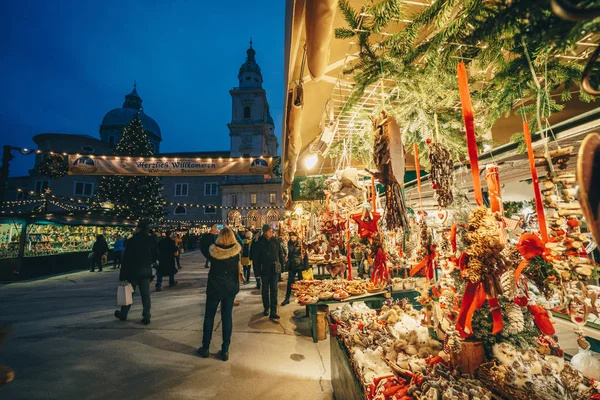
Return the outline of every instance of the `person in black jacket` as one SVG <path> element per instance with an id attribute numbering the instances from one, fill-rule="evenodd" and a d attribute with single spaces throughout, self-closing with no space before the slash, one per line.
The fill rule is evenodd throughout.
<path id="1" fill-rule="evenodd" d="M 221 307 L 222 337 L 223 341 L 219 357 L 224 361 L 229 360 L 229 349 L 233 326 L 232 313 L 235 297 L 239 290 L 239 285 L 243 278 L 240 259 L 241 246 L 237 242 L 235 235 L 229 227 L 224 227 L 220 232 L 214 244 L 210 246 L 209 251 L 211 266 L 208 276 L 206 293 L 207 297 L 203 328 L 202 346 L 196 352 L 205 359 L 209 356 L 209 350 L 214 324 L 214 320 L 219 303 Z"/>
<path id="2" fill-rule="evenodd" d="M 215 242 L 219 232 L 216 224 L 211 227 L 209 232 L 204 234 L 201 239 L 200 244 L 200 249 L 202 253 L 206 259 L 205 268 L 209 268 L 210 258 L 209 249 Z"/>
<path id="3" fill-rule="evenodd" d="M 171 236 L 171 231 L 166 231 L 164 238 L 159 241 L 158 246 L 158 259 L 157 278 L 155 286 L 157 291 L 161 291 L 163 278 L 165 276 L 169 276 L 169 287 L 175 286 L 179 282 L 175 281 L 174 276 L 178 271 L 175 265 L 176 254 L 179 250 Z"/>
<path id="4" fill-rule="evenodd" d="M 292 289 L 292 285 L 297 277 L 298 280 L 302 280 L 302 271 L 304 267 L 302 253 L 302 246 L 295 232 L 291 232 L 289 236 L 290 238 L 288 245 L 288 278 L 287 283 L 286 296 L 284 300 L 281 304 L 283 306 L 289 304 Z"/>
<path id="5" fill-rule="evenodd" d="M 258 252 L 258 241 L 261 236 L 260 231 L 256 232 L 253 232 L 253 237 L 252 242 L 250 246 L 250 259 L 252 263 L 254 274 L 256 281 L 256 288 L 261 290 L 261 281 L 259 267 L 257 261 L 253 260 L 257 260 Z"/>
<path id="6" fill-rule="evenodd" d="M 94 272 L 96 266 L 98 266 L 98 272 L 103 272 L 102 265 L 102 258 L 105 253 L 108 252 L 109 248 L 104 236 L 101 234 L 96 236 L 97 238 L 92 248 L 92 254 L 93 252 L 92 261 L 92 266 L 90 272 Z"/>
<path id="7" fill-rule="evenodd" d="M 274 233 L 270 225 L 265 224 L 262 229 L 263 235 L 259 238 L 255 255 L 256 259 L 252 259 L 258 268 L 262 282 L 262 297 L 264 309 L 263 315 L 269 315 L 270 319 L 275 320 L 281 319 L 277 313 L 278 279 L 284 260 L 284 254 L 280 244 L 280 240 L 274 237 Z"/>
<path id="8" fill-rule="evenodd" d="M 119 277 L 119 281 L 129 281 L 135 290 L 136 285 L 139 289 L 143 306 L 143 316 L 142 323 L 147 326 L 150 322 L 150 314 L 151 304 L 149 286 L 150 282 L 153 277 L 152 270 L 152 264 L 155 263 L 158 257 L 158 250 L 155 238 L 149 235 L 149 226 L 147 221 L 140 221 L 137 226 L 135 233 L 131 238 L 126 241 L 122 264 Z M 120 310 L 115 311 L 114 316 L 123 321 L 127 320 L 127 315 L 132 305 L 127 306 L 122 306 Z"/>

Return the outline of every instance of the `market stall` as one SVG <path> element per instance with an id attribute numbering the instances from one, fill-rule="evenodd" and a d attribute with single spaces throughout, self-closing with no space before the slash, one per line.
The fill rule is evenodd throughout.
<path id="1" fill-rule="evenodd" d="M 585 12 L 556 1 L 472 2 L 441 0 L 434 2 L 350 0 L 332 4 L 290 1 L 287 9 L 286 54 L 286 104 L 283 135 L 283 185 L 288 211 L 282 225 L 301 234 L 309 261 L 323 265 L 333 280 L 309 281 L 295 285 L 299 304 L 328 304 L 331 327 L 332 380 L 336 397 L 376 399 L 598 399 L 600 359 L 582 329 L 598 316 L 596 247 L 598 219 L 594 183 L 598 186 L 600 111 L 591 103 L 600 93 L 593 86 L 600 49 L 596 9 Z M 367 301 L 335 302 L 363 283 L 397 292 L 383 306 Z M 572 323 L 579 351 L 567 361 L 551 313 L 559 313 Z M 314 35 L 315 14 L 333 22 L 335 35 Z"/>
<path id="2" fill-rule="evenodd" d="M 3 218 L 0 222 L 0 280 L 5 281 L 24 279 L 89 268 L 90 264 L 88 258 L 97 235 L 102 234 L 106 239 L 110 249 L 106 260 L 112 260 L 112 247 L 118 236 L 129 237 L 132 233 L 135 225 L 132 221 L 114 220 L 105 219 L 97 220 L 92 218 L 79 220 L 71 217 L 49 216 L 41 216 L 36 218 Z"/>

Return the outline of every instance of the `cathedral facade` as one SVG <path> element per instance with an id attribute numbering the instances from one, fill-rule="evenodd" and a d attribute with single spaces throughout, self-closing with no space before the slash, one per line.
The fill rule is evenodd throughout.
<path id="1" fill-rule="evenodd" d="M 98 155 L 109 154 L 121 138 L 124 129 L 139 110 L 144 129 L 157 157 L 184 158 L 275 157 L 278 151 L 278 141 L 274 133 L 274 123 L 270 113 L 266 92 L 262 86 L 263 80 L 261 71 L 255 57 L 256 53 L 250 42 L 246 60 L 240 67 L 237 86 L 230 90 L 232 101 L 232 113 L 229 125 L 230 149 L 220 151 L 204 151 L 161 152 L 162 133 L 158 123 L 145 113 L 135 84 L 132 92 L 126 95 L 123 106 L 109 111 L 104 117 L 99 128 L 99 137 L 58 133 L 47 133 L 36 135 L 33 139 L 39 150 Z M 274 223 L 279 217 L 281 201 L 281 181 L 260 176 L 161 177 L 165 202 L 165 218 L 168 222 L 191 221 L 198 225 L 208 225 L 222 221 L 229 224 L 259 227 L 264 223 Z M 9 178 L 8 188 L 19 188 L 40 193 L 49 189 L 56 195 L 78 198 L 92 198 L 101 178 L 93 176 L 68 176 L 55 180 L 42 176 L 36 169 L 44 156 L 39 153 L 28 176 Z M 24 192 L 8 191 L 6 200 L 21 200 Z"/>

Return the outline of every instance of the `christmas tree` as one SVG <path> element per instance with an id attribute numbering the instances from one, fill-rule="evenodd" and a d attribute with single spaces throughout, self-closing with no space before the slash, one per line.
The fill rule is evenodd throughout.
<path id="1" fill-rule="evenodd" d="M 115 207 L 112 212 L 118 216 L 148 220 L 154 222 L 161 220 L 164 216 L 162 188 L 159 177 L 139 176 L 103 176 L 98 190 L 95 195 L 96 204 L 107 202 L 114 203 Z M 124 128 L 122 137 L 115 148 L 114 154 L 118 156 L 144 157 L 153 156 L 153 150 L 144 130 L 143 125 L 138 112 L 129 125 Z"/>

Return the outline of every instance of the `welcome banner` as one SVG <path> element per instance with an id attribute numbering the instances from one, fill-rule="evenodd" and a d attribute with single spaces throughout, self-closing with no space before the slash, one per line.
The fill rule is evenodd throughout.
<path id="1" fill-rule="evenodd" d="M 154 159 L 129 157 L 103 156 L 98 157 L 88 156 L 68 155 L 69 175 L 114 175 L 137 176 L 202 176 L 225 175 L 261 175 L 270 174 L 272 170 L 272 159 L 258 158 L 254 159 L 230 158 L 218 159 L 171 159 L 165 160 L 158 158 Z"/>

